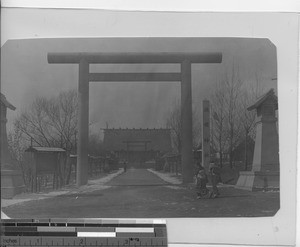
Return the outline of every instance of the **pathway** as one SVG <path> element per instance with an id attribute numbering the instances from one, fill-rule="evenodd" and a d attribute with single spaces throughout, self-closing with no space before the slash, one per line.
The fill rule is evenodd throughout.
<path id="1" fill-rule="evenodd" d="M 52 198 L 35 201 L 29 201 L 3 208 L 4 213 L 11 217 L 18 218 L 160 218 L 183 217 L 208 217 L 269 216 L 274 215 L 279 208 L 279 192 L 254 192 L 239 190 L 229 187 L 220 187 L 221 197 L 216 199 L 209 199 L 197 200 L 195 190 L 181 185 L 170 185 L 148 170 L 142 169 L 128 169 L 126 173 L 123 173 L 105 184 L 107 188 L 90 192 L 85 191 L 62 195 Z"/>

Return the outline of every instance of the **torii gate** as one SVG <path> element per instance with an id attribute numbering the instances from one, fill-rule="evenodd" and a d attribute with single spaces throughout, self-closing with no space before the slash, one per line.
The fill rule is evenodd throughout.
<path id="1" fill-rule="evenodd" d="M 191 63 L 221 63 L 222 59 L 222 53 L 184 53 L 172 52 L 170 53 L 48 53 L 48 63 L 53 64 L 79 64 L 79 82 L 78 86 L 79 98 L 79 120 L 78 125 L 79 141 L 77 149 L 77 186 L 86 185 L 88 180 L 88 132 L 89 110 L 89 82 L 105 82 L 120 81 L 127 82 L 158 81 L 181 82 L 181 139 L 182 143 L 181 158 L 183 183 L 188 183 L 192 182 L 193 176 L 193 163 L 192 140 L 192 100 L 191 77 Z M 181 64 L 181 73 L 89 73 L 89 64 L 141 64 L 139 63 L 148 64 Z"/>

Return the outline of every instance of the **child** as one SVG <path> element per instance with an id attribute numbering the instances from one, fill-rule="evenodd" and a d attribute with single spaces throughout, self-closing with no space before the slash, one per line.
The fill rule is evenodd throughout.
<path id="1" fill-rule="evenodd" d="M 212 183 L 213 191 L 210 196 L 210 198 L 215 198 L 219 196 L 220 195 L 217 185 L 220 180 L 220 169 L 217 165 L 213 164 L 210 164 L 209 171 L 210 169 L 210 174 Z"/>
<path id="2" fill-rule="evenodd" d="M 123 162 L 123 167 L 125 173 L 127 170 L 127 161 L 125 159 Z"/>
<path id="3" fill-rule="evenodd" d="M 199 170 L 197 174 L 196 175 L 196 181 L 197 195 L 197 199 L 200 199 L 206 196 L 210 196 L 208 195 L 210 194 L 208 189 L 206 186 L 206 185 L 208 181 L 207 176 L 205 173 L 205 171 L 202 166 L 199 166 Z"/>

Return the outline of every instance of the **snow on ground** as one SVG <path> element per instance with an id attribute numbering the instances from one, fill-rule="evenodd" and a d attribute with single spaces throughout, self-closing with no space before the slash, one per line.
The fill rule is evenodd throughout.
<path id="1" fill-rule="evenodd" d="M 176 190 L 185 189 L 185 187 L 181 186 L 171 185 L 167 185 L 169 186 L 165 186 L 165 187 Z"/>
<path id="2" fill-rule="evenodd" d="M 104 185 L 115 177 L 123 173 L 123 169 L 119 169 L 117 172 L 110 174 L 107 175 L 107 176 L 97 179 L 89 180 L 88 184 L 81 187 L 75 190 L 74 189 L 67 194 L 70 194 L 83 193 L 92 192 L 96 190 L 101 190 L 106 189 L 112 187 L 110 186 Z"/>
<path id="3" fill-rule="evenodd" d="M 82 186 L 78 188 L 71 187 L 65 188 L 47 193 L 25 193 L 18 195 L 17 195 L 12 199 L 1 199 L 1 206 L 2 208 L 15 204 L 22 203 L 28 201 L 36 200 L 40 200 L 49 198 L 66 194 L 86 193 L 91 192 L 92 192 L 96 190 L 101 190 L 105 189 L 110 188 L 110 186 L 106 186 L 105 184 L 115 177 L 123 173 L 123 169 L 119 169 L 118 171 L 107 175 L 107 176 L 97 179 L 89 180 L 87 185 Z M 1 219 L 2 217 L 2 211 L 1 213 Z"/>
<path id="4" fill-rule="evenodd" d="M 179 186 L 175 186 L 182 184 L 182 180 L 180 178 L 176 177 L 175 173 L 169 173 L 156 171 L 152 169 L 149 169 L 147 170 L 153 173 L 159 177 L 163 180 L 173 185 L 166 186 L 173 189 L 181 189 L 184 187 Z M 220 183 L 216 186 L 221 187 L 230 187 L 234 188 L 236 186 L 227 184 Z M 209 183 L 207 186 L 208 188 L 212 188 L 212 187 Z"/>
<path id="5" fill-rule="evenodd" d="M 179 178 L 175 177 L 175 174 L 171 173 L 165 173 L 156 171 L 152 169 L 146 169 L 149 171 L 153 173 L 166 182 L 171 183 L 169 184 L 177 185 L 182 184 L 182 182 Z"/>
<path id="6" fill-rule="evenodd" d="M 1 209 L 1 219 L 9 219 L 9 218 L 4 212 L 3 213 Z"/>

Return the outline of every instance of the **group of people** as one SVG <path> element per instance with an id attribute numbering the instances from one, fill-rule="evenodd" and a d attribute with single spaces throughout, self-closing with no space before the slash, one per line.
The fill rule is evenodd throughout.
<path id="1" fill-rule="evenodd" d="M 220 180 L 220 169 L 217 165 L 213 164 L 210 165 L 209 168 L 208 174 L 207 175 L 203 167 L 199 164 L 197 164 L 197 168 L 196 175 L 195 174 L 196 181 L 197 197 L 198 199 L 205 198 L 215 198 L 219 196 L 220 194 L 217 185 Z M 210 178 L 212 186 L 212 191 L 211 191 L 207 188 L 208 178 L 209 177 Z"/>

